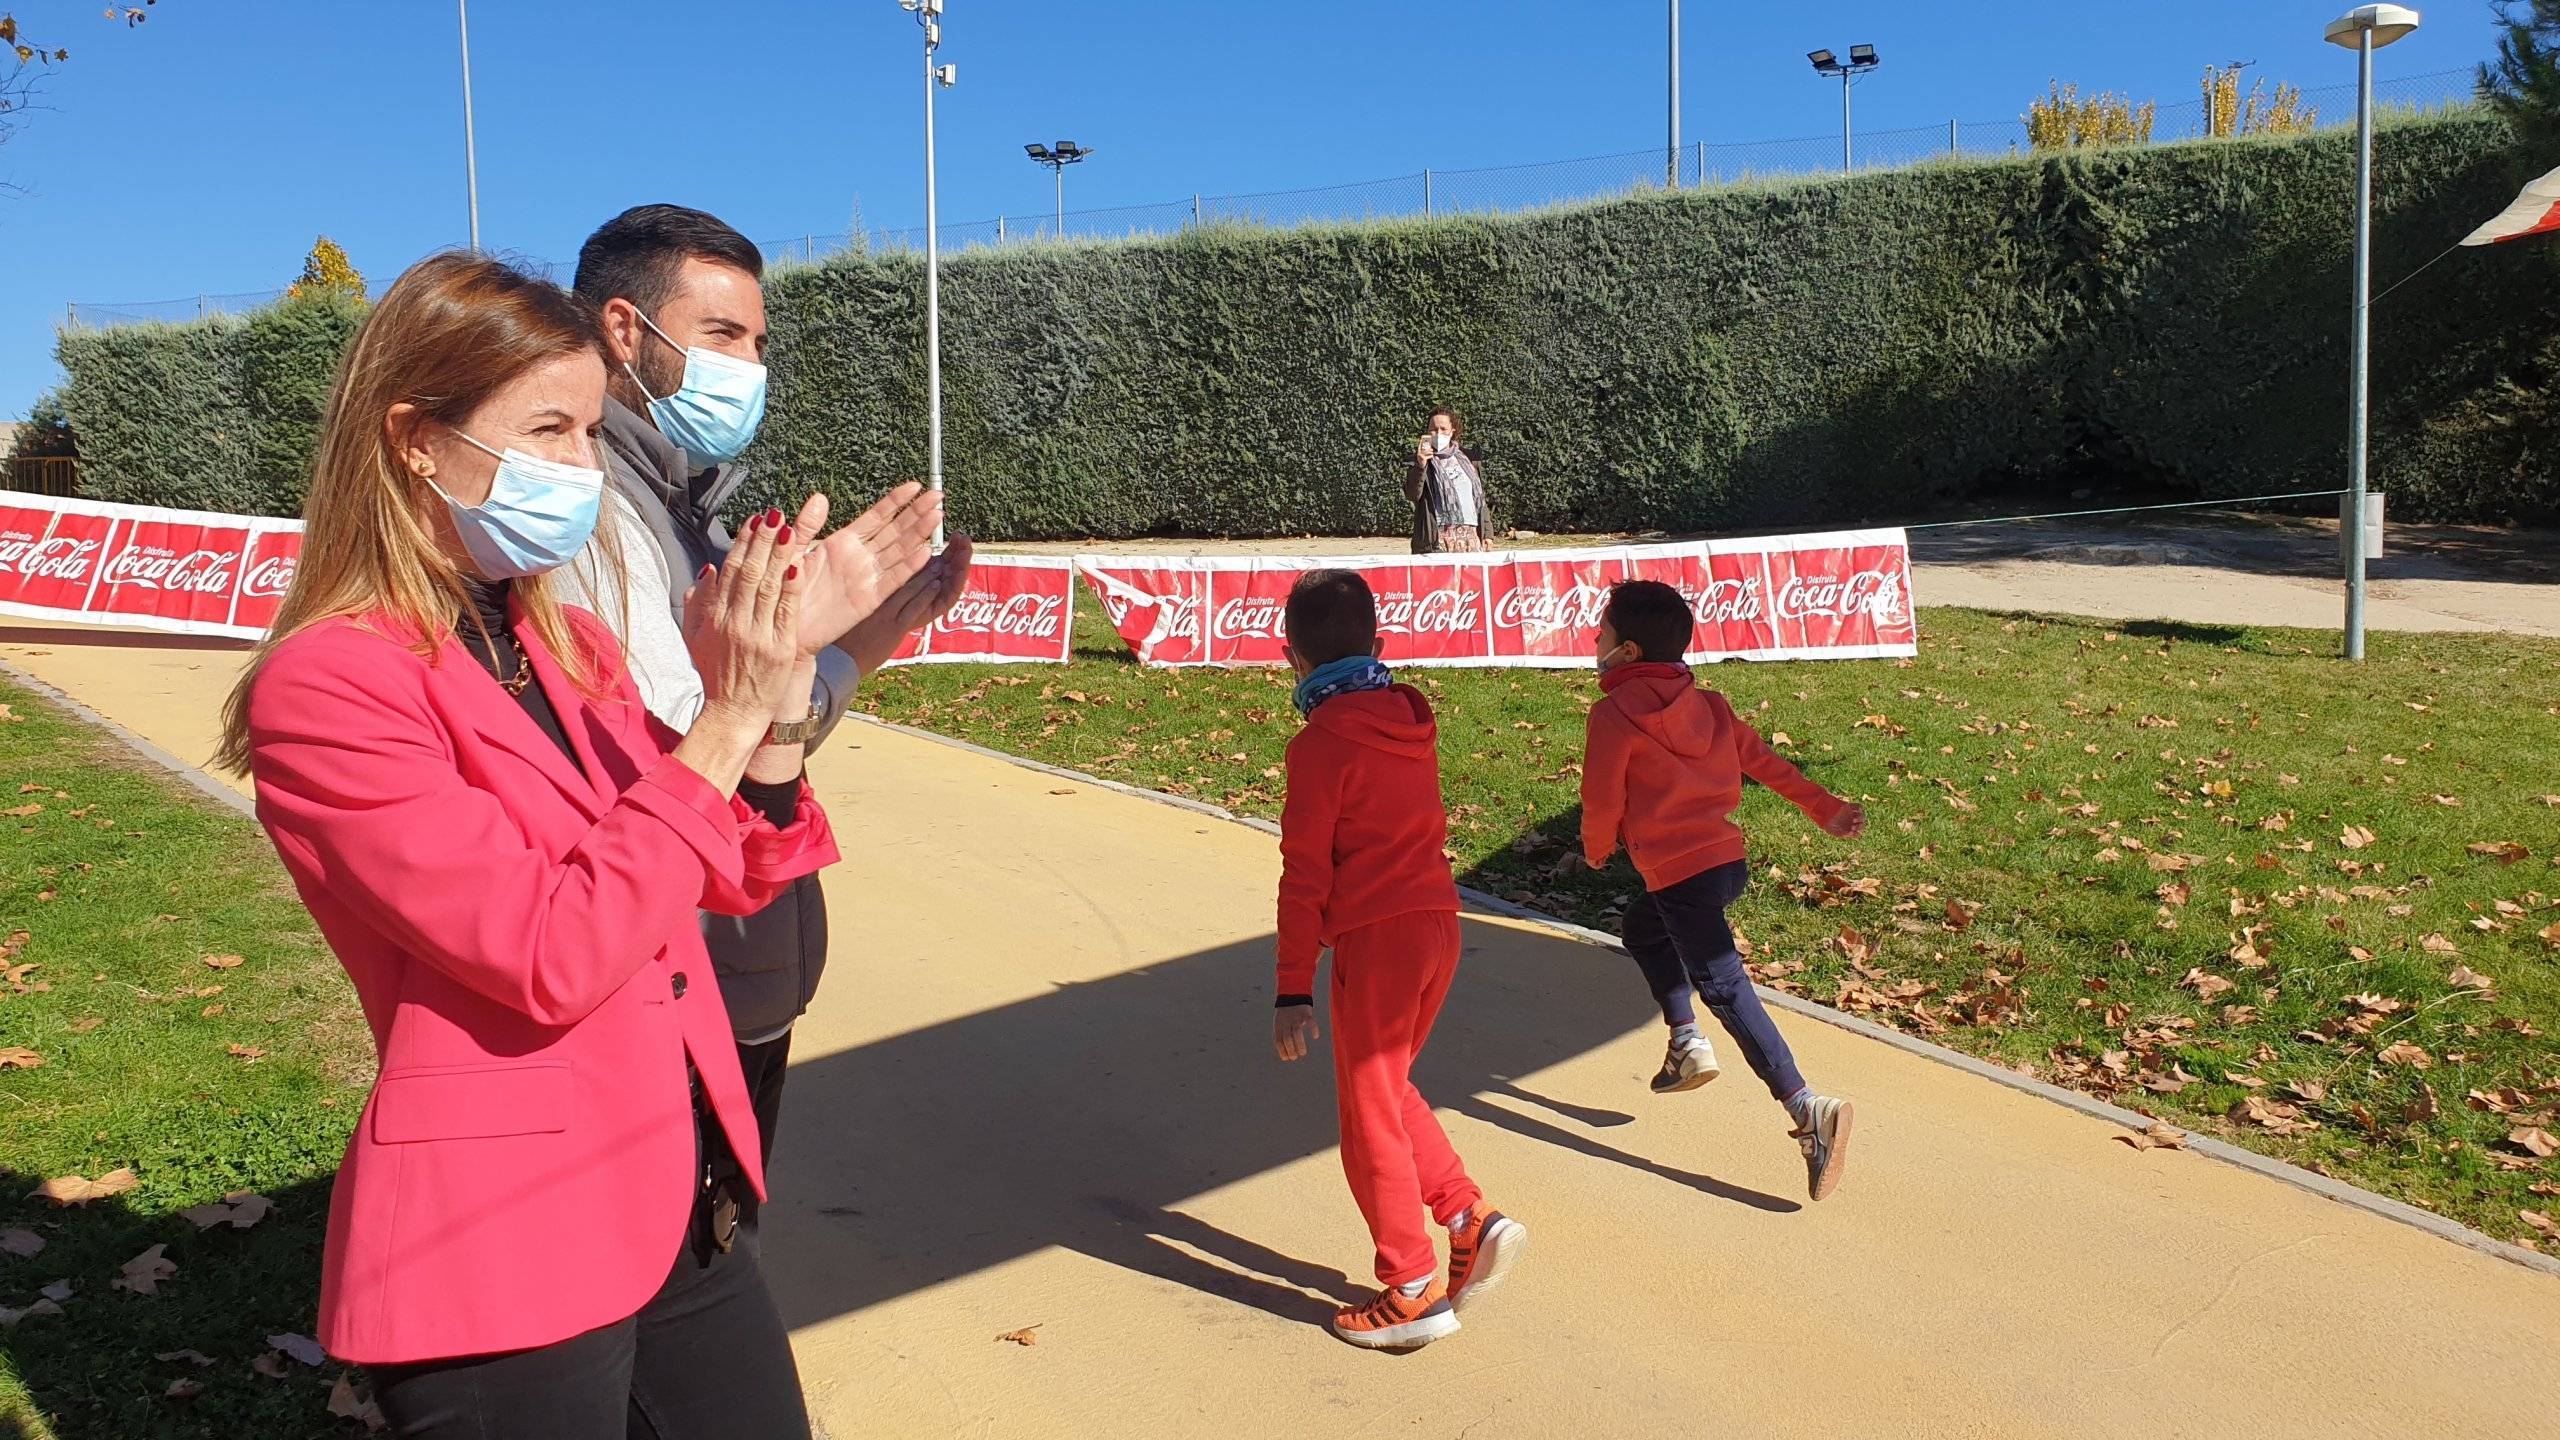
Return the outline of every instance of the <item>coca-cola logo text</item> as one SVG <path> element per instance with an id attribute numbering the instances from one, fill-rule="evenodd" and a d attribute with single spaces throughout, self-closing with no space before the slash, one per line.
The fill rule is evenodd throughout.
<path id="1" fill-rule="evenodd" d="M 1055 639 L 1060 635 L 1065 613 L 1065 600 L 1060 596 L 1019 593 L 1005 595 L 973 590 L 963 596 L 937 625 L 940 630 L 1023 636 L 1038 639 Z"/>
<path id="2" fill-rule="evenodd" d="M 129 544 L 109 561 L 100 578 L 109 587 L 129 586 L 193 594 L 227 594 L 231 588 L 235 551 L 197 550 L 181 555 L 165 548 Z"/>
<path id="3" fill-rule="evenodd" d="M 1703 591 L 1691 599 L 1699 624 L 1712 627 L 1758 621 L 1761 617 L 1760 576 L 1727 578 L 1711 580 Z"/>
<path id="4" fill-rule="evenodd" d="M 1249 636 L 1281 638 L 1285 630 L 1285 602 L 1277 597 L 1248 595 L 1229 600 L 1219 605 L 1213 614 L 1212 637 L 1221 640 Z"/>
<path id="5" fill-rule="evenodd" d="M 1844 619 L 1863 614 L 1879 622 L 1897 621 L 1903 608 L 1903 583 L 1900 573 L 1879 568 L 1856 572 L 1846 577 L 1793 575 L 1779 588 L 1774 601 L 1774 612 L 1778 619 L 1800 619 L 1819 615 Z"/>
<path id="6" fill-rule="evenodd" d="M 1474 593 L 1454 587 L 1412 593 L 1395 591 L 1377 597 L 1378 628 L 1381 632 L 1399 634 L 1462 634 L 1476 630 L 1483 623 Z"/>
<path id="7" fill-rule="evenodd" d="M 250 567 L 242 581 L 241 594 L 247 597 L 277 597 L 283 595 L 290 585 L 296 570 L 296 556 L 288 554 L 265 557 Z"/>
<path id="8" fill-rule="evenodd" d="M 54 579 L 77 581 L 87 576 L 93 553 L 101 546 L 98 540 L 83 540 L 65 536 L 57 536 L 40 541 L 29 538 L 12 538 L 0 542 L 0 566 L 29 579 Z"/>
<path id="9" fill-rule="evenodd" d="M 1533 635 L 1560 630 L 1597 630 L 1606 609 L 1607 591 L 1600 586 L 1578 581 L 1565 590 L 1525 585 L 1516 586 L 1495 603 L 1494 624 L 1502 628 L 1519 628 Z"/>

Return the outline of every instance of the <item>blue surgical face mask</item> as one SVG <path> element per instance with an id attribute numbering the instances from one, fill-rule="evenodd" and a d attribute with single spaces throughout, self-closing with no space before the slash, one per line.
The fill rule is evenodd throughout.
<path id="1" fill-rule="evenodd" d="M 768 367 L 700 347 L 680 347 L 643 313 L 642 321 L 659 340 L 684 352 L 687 362 L 680 386 L 671 396 L 648 398 L 647 408 L 661 434 L 684 451 L 693 467 L 702 469 L 733 461 L 752 440 L 765 413 Z M 630 366 L 625 369 L 645 398 L 649 390 Z"/>
<path id="2" fill-rule="evenodd" d="M 463 440 L 500 461 L 487 498 L 477 506 L 465 506 L 434 485 L 447 504 L 460 538 L 484 578 L 504 581 L 556 569 L 575 557 L 591 537 L 598 518 L 604 471 L 542 459 L 511 448 L 502 453 L 457 430 Z"/>

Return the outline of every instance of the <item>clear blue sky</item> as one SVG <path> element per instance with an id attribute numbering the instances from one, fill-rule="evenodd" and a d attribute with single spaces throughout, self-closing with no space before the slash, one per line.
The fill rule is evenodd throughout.
<path id="1" fill-rule="evenodd" d="M 1664 136 L 1665 7 L 1661 0 L 1155 0 L 949 0 L 944 58 L 961 69 L 939 110 L 945 220 L 1044 210 L 1051 181 L 1021 154 L 1024 141 L 1073 138 L 1101 152 L 1068 175 L 1070 209 L 1643 149 Z M 138 30 L 101 19 L 101 0 L 0 0 L 30 36 L 74 51 L 46 80 L 46 105 L 1 150 L 0 263 L 0 416 L 17 415 L 58 376 L 51 344 L 66 301 L 105 303 L 275 289 L 291 281 L 316 233 L 333 236 L 377 287 L 421 255 L 466 239 L 455 8 L 450 0 L 162 0 Z M 483 242 L 566 267 L 586 231 L 627 204 L 666 199 L 711 209 L 760 241 L 847 229 L 856 211 L 874 228 L 922 221 L 917 29 L 893 0 L 770 0 L 747 4 L 629 0 L 476 0 L 471 13 Z M 2204 64 L 2250 58 L 2275 77 L 2314 87 L 2352 80 L 2353 60 L 2319 38 L 2346 0 L 2215 0 L 2178 7 L 1993 0 L 1930 7 L 1862 0 L 1825 5 L 1685 3 L 1683 139 L 1719 142 L 1837 134 L 1838 94 L 1806 66 L 1807 49 L 1875 43 L 1886 65 L 1858 87 L 1860 128 L 2014 118 L 2052 77 L 2184 104 Z M 2377 62 L 2385 79 L 2479 62 L 2494 38 L 2487 0 L 2458 0 Z"/>

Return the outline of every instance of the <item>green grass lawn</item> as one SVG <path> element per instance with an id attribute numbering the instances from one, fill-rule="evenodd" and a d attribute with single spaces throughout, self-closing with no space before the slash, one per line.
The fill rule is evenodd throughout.
<path id="1" fill-rule="evenodd" d="M 25 1314 L 0 1331 L 0 1435 L 292 1437 L 364 1433 L 327 1408 L 339 1369 L 272 1355 L 267 1335 L 312 1335 L 328 1184 L 370 1079 L 370 1050 L 351 992 L 254 825 L 11 686 L 0 689 L 0 951 L 0 1054 L 31 1051 L 42 1063 L 0 1070 L 0 1307 L 23 1313 L 60 1281 L 71 1287 L 57 1314 Z M 128 1192 L 60 1209 L 28 1193 L 49 1178 L 106 1176 L 123 1168 L 139 1180 Z M 275 1209 L 244 1230 L 226 1222 L 203 1229 L 180 1212 L 244 1191 L 268 1197 Z M 176 1268 L 149 1293 L 115 1287 L 124 1266 L 157 1246 Z"/>
<path id="2" fill-rule="evenodd" d="M 2560 1215 L 2560 1162 L 2545 1158 L 2560 1096 L 2560 642 L 2499 637 L 2378 635 L 2360 668 L 2335 660 L 2332 635 L 1930 611 L 1917 660 L 1730 665 L 1702 671 L 1813 777 L 1868 804 L 1871 830 L 1857 842 L 1836 842 L 1763 790 L 1745 799 L 1757 882 L 1735 913 L 1763 981 L 2432 1209 L 2504 1239 L 2560 1251 L 2524 1214 Z M 1124 782 L 1277 817 L 1283 748 L 1297 727 L 1285 672 L 1141 670 L 1087 605 L 1075 663 L 1055 670 L 913 667 L 866 681 L 860 704 L 872 714 Z M 1465 883 L 1607 930 L 1639 880 L 1622 858 L 1596 874 L 1579 861 L 1577 796 L 1583 713 L 1599 692 L 1589 671 L 1409 671 L 1439 709 L 1453 857 Z M 1625 982 L 1631 1024 L 1650 1010 L 1631 965 Z"/>

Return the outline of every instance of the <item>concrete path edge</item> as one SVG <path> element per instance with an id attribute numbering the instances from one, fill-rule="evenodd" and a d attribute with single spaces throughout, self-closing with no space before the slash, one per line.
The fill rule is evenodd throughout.
<path id="1" fill-rule="evenodd" d="M 13 664 L 0 659 L 0 674 L 91 726 L 99 729 L 225 806 L 254 820 L 256 811 L 250 798 L 201 769 L 184 761 L 57 688 Z"/>
<path id="2" fill-rule="evenodd" d="M 2205 1135 L 2185 1131 L 2183 1145 L 2188 1151 L 2414 1228 L 2465 1247 L 2558 1278 L 2560 1259 L 2498 1239 L 2426 1210 Z M 1756 986 L 1765 1004 L 1842 1029 L 2138 1133 L 2156 1119 L 2031 1077 L 1984 1059 L 1956 1051 L 1797 996 Z M 856 712 L 846 718 L 1057 778 L 1158 803 L 1276 835 L 1280 828 L 1274 822 L 1236 814 L 1217 805 L 1094 776 Z M 1567 939 L 1624 954 L 1617 938 L 1471 888 L 1461 887 L 1461 896 L 1478 911 L 1528 923 Z"/>

